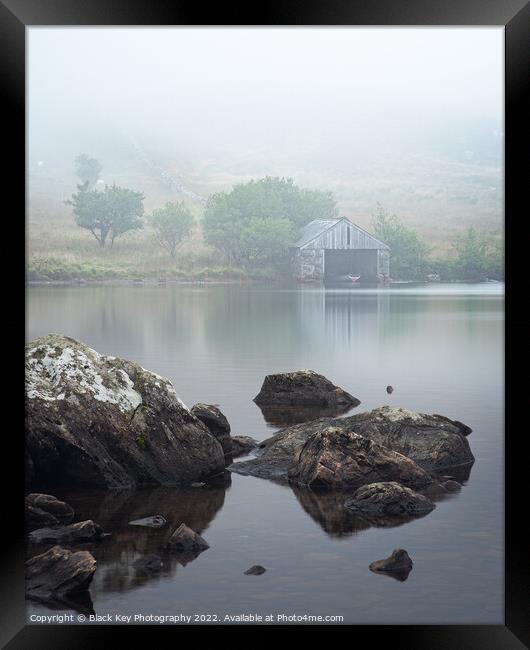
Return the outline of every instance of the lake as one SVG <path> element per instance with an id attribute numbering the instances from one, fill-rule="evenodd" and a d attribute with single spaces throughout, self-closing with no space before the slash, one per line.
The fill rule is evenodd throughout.
<path id="1" fill-rule="evenodd" d="M 495 624 L 504 623 L 503 461 L 504 285 L 491 283 L 392 287 L 385 290 L 302 288 L 273 288 L 203 285 L 30 287 L 27 292 L 27 339 L 55 332 L 75 337 L 104 354 L 125 357 L 170 379 L 188 408 L 198 401 L 218 405 L 230 421 L 233 435 L 244 434 L 262 440 L 275 432 L 253 401 L 266 374 L 310 368 L 321 373 L 362 401 L 350 414 L 388 404 L 427 413 L 439 413 L 472 426 L 469 442 L 476 460 L 461 491 L 444 498 L 430 515 L 396 527 L 369 527 L 348 513 L 331 494 L 320 495 L 233 473 L 226 482 L 201 488 L 77 493 L 73 491 L 53 492 L 74 506 L 77 520 L 92 518 L 113 536 L 91 548 L 99 565 L 90 589 L 96 614 L 218 615 L 266 614 L 342 616 L 344 623 Z M 169 563 L 156 576 L 140 574 L 131 564 L 142 555 L 156 550 L 162 532 L 128 526 L 129 520 L 157 513 L 167 516 L 173 528 L 184 521 L 202 534 L 211 547 L 188 564 Z M 386 557 L 396 548 L 406 548 L 415 565 L 404 583 L 368 570 L 370 562 Z M 59 613 L 47 607 L 28 602 L 28 614 Z M 242 572 L 255 563 L 268 569 L 262 576 L 247 576 Z M 389 383 L 395 388 L 390 396 L 385 389 Z"/>

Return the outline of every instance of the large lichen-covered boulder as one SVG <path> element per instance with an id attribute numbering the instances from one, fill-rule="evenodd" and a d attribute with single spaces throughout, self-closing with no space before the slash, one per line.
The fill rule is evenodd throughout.
<path id="1" fill-rule="evenodd" d="M 345 502 L 346 507 L 361 514 L 372 516 L 408 517 L 426 514 L 435 508 L 435 504 L 425 496 L 407 487 L 396 482 L 381 482 L 365 485 L 359 488 L 352 497 Z"/>
<path id="2" fill-rule="evenodd" d="M 322 418 L 283 429 L 273 436 L 259 443 L 257 457 L 230 465 L 230 471 L 245 475 L 250 475 L 282 482 L 287 481 L 287 472 L 297 459 L 297 454 L 308 439 L 316 433 L 330 427 L 339 428 L 348 433 L 356 433 L 413 460 L 424 469 L 435 472 L 457 467 L 464 469 L 470 467 L 474 460 L 467 438 L 471 429 L 463 424 L 440 415 L 429 415 L 392 407 L 383 407 L 343 418 Z"/>
<path id="3" fill-rule="evenodd" d="M 339 489 L 354 488 L 371 483 L 386 481 L 395 481 L 407 486 L 423 487 L 432 483 L 432 477 L 412 460 L 369 439 L 337 427 L 327 427 L 311 435 L 298 454 L 298 458 L 289 470 L 288 476 L 291 481 L 314 489 Z"/>
<path id="4" fill-rule="evenodd" d="M 167 485 L 187 484 L 222 472 L 225 466 L 223 448 L 202 423 L 194 417 L 178 397 L 170 381 L 129 361 L 100 354 L 77 340 L 62 335 L 47 335 L 26 345 L 26 454 L 28 479 L 34 485 L 50 485 L 95 486 L 111 488 L 162 484 Z"/>
<path id="5" fill-rule="evenodd" d="M 339 387 L 335 385 L 325 377 L 311 370 L 303 370 L 294 372 L 274 374 L 266 376 L 260 391 L 254 399 L 255 403 L 261 406 L 271 406 L 284 405 L 314 407 L 332 407 L 357 406 L 360 401 Z"/>

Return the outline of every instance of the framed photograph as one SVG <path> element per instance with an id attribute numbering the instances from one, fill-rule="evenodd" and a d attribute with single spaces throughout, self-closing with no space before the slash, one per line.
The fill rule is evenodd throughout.
<path id="1" fill-rule="evenodd" d="M 370 7 L 331 3 L 294 9 L 282 4 L 251 17 L 228 10 L 205 20 L 196 7 L 168 3 L 0 0 L 2 65 L 8 132 L 13 137 L 6 188 L 12 188 L 14 208 L 5 212 L 4 225 L 25 222 L 25 434 L 9 441 L 6 457 L 20 473 L 4 487 L 13 531 L 2 559 L 2 648 L 96 648 L 108 634 L 194 634 L 209 629 L 250 634 L 321 625 L 329 632 L 359 628 L 379 644 L 413 649 L 529 647 L 528 589 L 524 523 L 524 422 L 518 422 L 528 382 L 511 379 L 523 368 L 528 320 L 524 315 L 524 199 L 526 167 L 515 158 L 529 147 L 524 94 L 529 72 L 529 4 L 524 0 L 497 3 L 475 0 L 462 4 L 376 1 Z"/>

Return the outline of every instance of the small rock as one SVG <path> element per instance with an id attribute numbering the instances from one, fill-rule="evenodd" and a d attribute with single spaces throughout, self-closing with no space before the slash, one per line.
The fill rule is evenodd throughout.
<path id="1" fill-rule="evenodd" d="M 129 525 L 140 526 L 154 528 L 159 528 L 163 527 L 167 525 L 167 520 L 163 516 L 159 515 L 155 515 L 140 519 L 129 522 Z"/>
<path id="2" fill-rule="evenodd" d="M 230 436 L 231 427 L 227 419 L 217 406 L 201 403 L 197 403 L 191 409 L 191 413 L 203 423 L 208 429 L 212 436 L 218 440 L 222 447 L 224 452 L 226 465 L 230 465 L 233 459 L 232 450 L 232 439 Z"/>
<path id="3" fill-rule="evenodd" d="M 266 570 L 263 566 L 259 565 L 254 565 L 248 569 L 243 573 L 246 575 L 260 575 L 266 572 Z"/>
<path id="4" fill-rule="evenodd" d="M 71 506 L 51 495 L 37 493 L 33 493 L 26 496 L 25 501 L 25 506 L 26 526 L 30 529 L 56 525 L 59 523 L 67 523 L 71 521 L 74 515 L 74 511 Z"/>
<path id="5" fill-rule="evenodd" d="M 232 454 L 234 458 L 244 455 L 248 454 L 251 450 L 257 447 L 259 443 L 253 438 L 249 436 L 232 436 Z"/>
<path id="6" fill-rule="evenodd" d="M 390 385 L 389 384 L 386 388 L 386 392 L 389 394 L 392 394 L 394 390 L 392 386 Z"/>
<path id="7" fill-rule="evenodd" d="M 87 520 L 65 526 L 52 528 L 48 527 L 35 530 L 28 535 L 31 542 L 38 543 L 59 543 L 68 544 L 92 541 L 100 541 L 105 535 L 100 526 L 91 520 Z"/>
<path id="8" fill-rule="evenodd" d="M 158 571 L 163 568 L 163 563 L 159 555 L 153 554 L 148 554 L 139 558 L 133 563 L 133 567 L 141 571 L 150 573 Z"/>
<path id="9" fill-rule="evenodd" d="M 386 573 L 399 580 L 402 581 L 406 580 L 413 566 L 413 562 L 405 549 L 395 549 L 388 558 L 372 562 L 369 566 L 370 570 L 377 573 Z"/>
<path id="10" fill-rule="evenodd" d="M 197 533 L 190 528 L 183 522 L 173 533 L 167 542 L 166 547 L 168 550 L 183 551 L 198 551 L 200 552 L 209 548 L 208 543 Z"/>
<path id="11" fill-rule="evenodd" d="M 442 483 L 442 484 L 445 489 L 450 492 L 453 492 L 458 491 L 462 488 L 461 484 L 456 481 L 452 480 L 448 480 Z"/>
<path id="12" fill-rule="evenodd" d="M 67 602 L 70 598 L 74 598 L 87 591 L 96 569 L 96 559 L 87 551 L 81 551 L 73 552 L 59 546 L 54 546 L 44 553 L 33 557 L 25 563 L 26 593 L 27 598 L 43 602 Z"/>
<path id="13" fill-rule="evenodd" d="M 346 507 L 366 515 L 395 516 L 413 516 L 427 513 L 435 509 L 435 504 L 426 497 L 396 482 L 380 482 L 366 485 L 359 488 L 351 498 L 345 502 Z"/>

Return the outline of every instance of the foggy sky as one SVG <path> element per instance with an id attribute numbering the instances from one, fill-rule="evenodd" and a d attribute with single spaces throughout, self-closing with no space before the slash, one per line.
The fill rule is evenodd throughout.
<path id="1" fill-rule="evenodd" d="M 388 142 L 401 146 L 433 137 L 447 140 L 472 126 L 485 125 L 488 133 L 503 126 L 503 28 L 32 28 L 28 29 L 28 119 L 31 156 L 43 157 L 50 151 L 85 149 L 97 132 L 102 141 L 121 131 L 150 138 L 162 146 L 176 147 L 187 156 L 217 154 L 236 148 L 293 147 L 303 151 L 307 144 L 323 144 L 366 151 Z"/>

